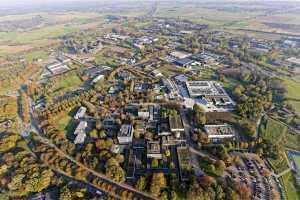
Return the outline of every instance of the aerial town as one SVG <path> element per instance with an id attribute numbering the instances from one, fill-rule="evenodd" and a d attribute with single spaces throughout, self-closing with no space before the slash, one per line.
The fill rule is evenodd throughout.
<path id="1" fill-rule="evenodd" d="M 15 70 L 21 76 L 11 84 L 17 89 L 1 92 L 0 139 L 0 199 L 66 200 L 73 199 L 179 200 L 183 199 L 194 200 L 295 200 L 300 198 L 300 54 L 300 35 L 282 34 L 275 39 L 235 33 L 226 29 L 218 30 L 205 23 L 197 23 L 192 20 L 168 17 L 155 17 L 158 3 L 152 3 L 149 12 L 141 16 L 106 15 L 101 29 L 90 28 L 86 30 L 59 36 L 60 43 L 42 48 L 48 55 L 39 54 L 32 59 L 22 55 L 17 58 L 24 68 Z M 27 31 L 44 19 L 40 17 L 34 17 L 34 22 L 19 27 Z M 0 23 L 0 29 L 14 30 L 13 23 L 5 26 Z M 4 88 L 11 88 L 3 77 L 0 81 Z M 5 65 L 10 66 L 11 60 L 7 60 Z"/>

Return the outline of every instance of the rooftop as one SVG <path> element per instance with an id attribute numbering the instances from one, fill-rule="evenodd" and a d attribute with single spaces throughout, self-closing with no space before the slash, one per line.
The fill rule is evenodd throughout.
<path id="1" fill-rule="evenodd" d="M 118 132 L 118 137 L 130 137 L 132 134 L 132 129 L 133 129 L 132 125 L 128 124 L 123 124 L 120 129 L 119 134 Z"/>
<path id="2" fill-rule="evenodd" d="M 160 154 L 161 152 L 161 146 L 159 141 L 148 141 L 147 144 L 147 153 L 150 154 Z"/>
<path id="3" fill-rule="evenodd" d="M 173 116 L 169 116 L 169 122 L 170 130 L 173 131 L 184 131 L 184 129 L 181 117 L 180 115 L 175 115 Z"/>
<path id="4" fill-rule="evenodd" d="M 230 125 L 226 124 L 221 124 L 223 125 L 205 125 L 204 128 L 209 137 L 220 136 L 234 136 L 235 134 L 234 128 Z"/>
<path id="5" fill-rule="evenodd" d="M 186 52 L 180 51 L 175 51 L 170 54 L 170 55 L 179 59 L 187 58 L 187 57 L 191 56 L 191 54 Z"/>

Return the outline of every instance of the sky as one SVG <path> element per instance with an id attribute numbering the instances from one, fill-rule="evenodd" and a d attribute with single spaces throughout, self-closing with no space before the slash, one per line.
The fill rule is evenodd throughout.
<path id="1" fill-rule="evenodd" d="M 47 4 L 52 3 L 75 2 L 96 1 L 94 2 L 106 2 L 121 1 L 125 2 L 126 1 L 134 1 L 132 0 L 0 0 L 0 9 L 1 7 L 10 6 L 14 6 L 19 5 L 17 6 L 23 5 L 30 6 L 28 5 L 39 4 Z M 300 0 L 259 0 L 260 1 L 289 1 L 300 2 Z M 235 0 L 223 0 L 226 1 L 237 1 Z M 161 1 L 159 0 L 151 0 L 154 1 Z M 250 1 L 248 0 L 240 0 L 243 1 Z M 142 1 L 144 0 L 140 0 L 138 1 Z M 146 0 L 148 1 L 150 0 Z M 200 1 L 202 0 L 198 0 Z"/>

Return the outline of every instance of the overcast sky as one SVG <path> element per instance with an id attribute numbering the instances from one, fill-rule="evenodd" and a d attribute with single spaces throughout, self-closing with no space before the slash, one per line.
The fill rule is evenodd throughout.
<path id="1" fill-rule="evenodd" d="M 0 0 L 0 8 L 3 6 L 7 6 L 22 5 L 26 5 L 26 6 L 34 4 L 38 4 L 53 3 L 72 2 L 85 2 L 87 1 L 92 2 L 90 1 L 99 2 L 106 2 L 123 1 L 135 1 L 133 0 Z M 255 0 L 258 1 L 283 1 L 300 2 L 300 0 Z M 225 1 L 250 1 L 248 0 L 222 0 Z M 137 1 L 144 1 L 142 0 L 134 0 Z M 151 0 L 154 1 L 161 1 L 159 0 Z M 204 0 L 198 0 L 201 1 L 206 1 Z M 208 1 L 210 0 L 205 0 Z M 219 1 L 221 0 L 216 0 Z M 150 0 L 146 0 L 148 1 Z M 182 1 L 184 0 L 180 0 Z"/>

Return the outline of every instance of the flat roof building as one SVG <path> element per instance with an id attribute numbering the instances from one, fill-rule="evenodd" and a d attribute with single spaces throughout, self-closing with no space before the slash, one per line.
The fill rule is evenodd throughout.
<path id="1" fill-rule="evenodd" d="M 183 123 L 180 115 L 175 115 L 173 116 L 169 116 L 169 124 L 171 132 L 183 132 L 184 130 Z"/>
<path id="2" fill-rule="evenodd" d="M 148 141 L 147 144 L 147 158 L 162 159 L 162 150 L 161 145 L 159 141 Z"/>
<path id="3" fill-rule="evenodd" d="M 85 121 L 81 121 L 78 125 L 76 129 L 75 130 L 74 135 L 76 135 L 76 137 L 74 141 L 75 144 L 82 144 L 84 142 L 86 135 L 85 129 L 87 128 L 87 122 Z"/>
<path id="4" fill-rule="evenodd" d="M 119 143 L 120 144 L 128 144 L 132 142 L 133 134 L 133 126 L 130 124 L 123 124 L 120 129 L 117 136 Z"/>
<path id="5" fill-rule="evenodd" d="M 237 136 L 236 135 L 234 128 L 230 125 L 226 124 L 221 124 L 223 125 L 205 125 L 204 128 L 207 135 L 209 139 L 210 139 L 214 142 L 216 142 L 225 139 L 233 139 Z"/>
<path id="6" fill-rule="evenodd" d="M 194 61 L 188 58 L 181 58 L 183 59 L 179 59 L 175 60 L 175 64 L 176 64 L 182 67 L 190 69 L 192 64 L 193 62 L 194 64 Z"/>
<path id="7" fill-rule="evenodd" d="M 87 110 L 87 108 L 85 107 L 80 107 L 74 117 L 74 119 L 78 120 L 78 119 L 82 118 L 85 114 Z"/>
<path id="8" fill-rule="evenodd" d="M 235 105 L 235 103 L 229 96 L 221 84 L 214 81 L 188 81 L 185 83 L 189 96 L 192 98 L 197 98 L 202 97 L 204 98 L 207 105 L 224 106 L 228 106 Z"/>
<path id="9" fill-rule="evenodd" d="M 181 59 L 186 58 L 192 55 L 192 54 L 186 52 L 180 51 L 175 51 L 171 53 L 170 54 L 170 55 L 178 59 Z"/>
<path id="10" fill-rule="evenodd" d="M 63 63 L 56 61 L 51 63 L 50 63 L 46 65 L 46 69 L 50 71 L 52 75 L 55 75 L 63 73 L 70 70 L 70 68 L 66 65 Z"/>

